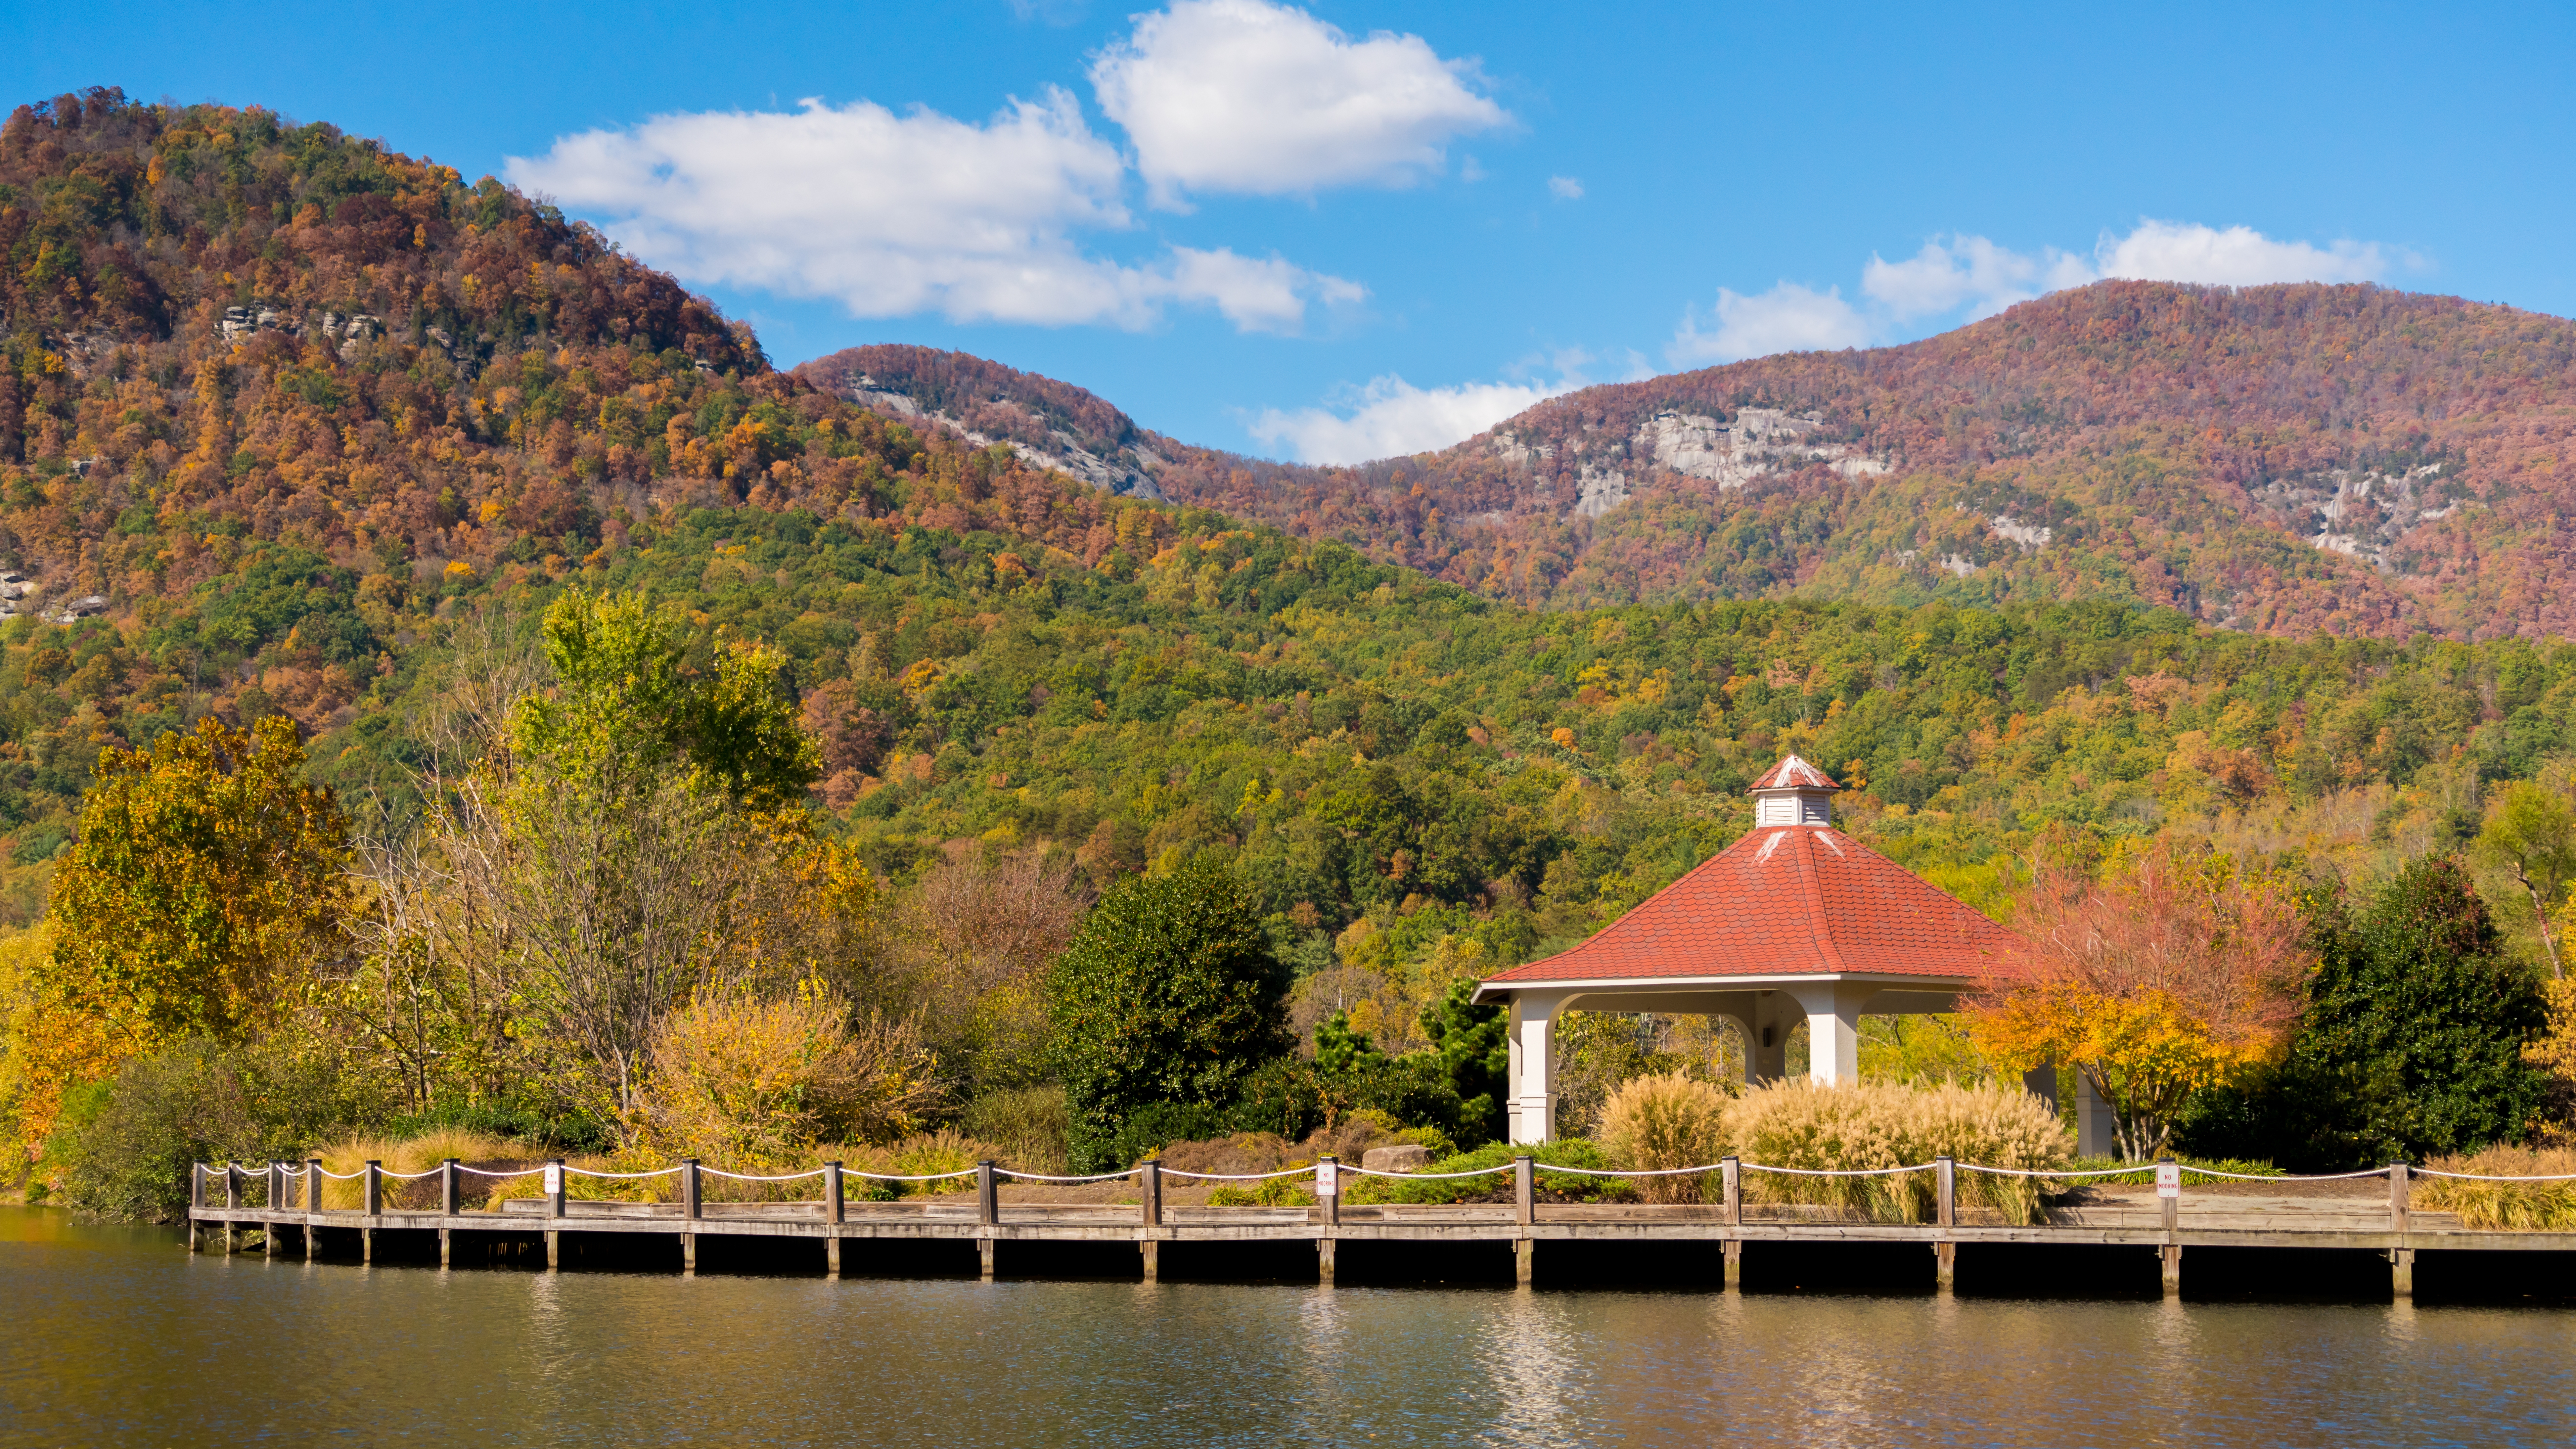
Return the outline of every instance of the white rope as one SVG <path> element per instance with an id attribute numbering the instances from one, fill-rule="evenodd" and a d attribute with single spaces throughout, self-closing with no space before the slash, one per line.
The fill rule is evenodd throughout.
<path id="1" fill-rule="evenodd" d="M 1955 1163 L 1958 1170 L 2022 1178 L 2053 1178 L 2072 1179 L 2109 1176 L 2136 1175 L 2144 1171 L 2152 1172 L 2152 1163 L 2145 1168 L 2131 1167 L 2078 1171 L 2056 1170 L 2026 1170 L 1987 1166 L 1964 1162 Z"/>
<path id="2" fill-rule="evenodd" d="M 996 1174 L 1022 1180 L 1067 1184 L 1083 1184 L 1101 1181 L 1121 1179 L 1131 1176 L 1135 1170 L 1087 1176 L 1056 1176 L 996 1168 Z"/>
<path id="3" fill-rule="evenodd" d="M 2385 1167 L 2341 1174 L 2315 1175 L 2278 1175 L 2238 1174 L 2184 1163 L 2180 1165 L 2182 1171 L 2189 1174 L 2237 1180 L 2271 1182 L 2314 1182 L 2348 1180 L 2362 1178 L 2384 1178 L 2388 1175 Z"/>
<path id="4" fill-rule="evenodd" d="M 1501 1166 L 1453 1173 L 1411 1173 L 1345 1166 L 1342 1170 L 1356 1174 L 1403 1180 L 1417 1180 L 1421 1181 L 1462 1179 L 1510 1172 L 1514 1169 L 1509 1163 Z M 1538 1170 L 1559 1170 L 1542 1167 Z"/>
<path id="5" fill-rule="evenodd" d="M 575 1174 L 595 1178 L 628 1180 L 650 1178 L 679 1173 L 683 1168 L 676 1166 L 653 1171 L 624 1173 L 594 1171 L 565 1165 L 564 1170 L 567 1174 Z"/>
<path id="6" fill-rule="evenodd" d="M 1931 1170 L 1937 1165 L 1933 1163 L 1877 1169 L 1825 1170 L 1762 1165 L 1751 1163 L 1739 1163 L 1741 1170 L 1818 1177 L 1858 1177 L 1894 1175 Z M 1674 1170 L 1706 1172 L 1708 1168 Z"/>
<path id="7" fill-rule="evenodd" d="M 2576 1181 L 2576 1174 L 2517 1176 L 2472 1174 L 2441 1171 L 2425 1167 L 2411 1168 L 2412 1173 L 2427 1176 L 2466 1181 L 2523 1182 Z"/>
<path id="8" fill-rule="evenodd" d="M 363 1171 L 343 1174 L 331 1172 L 326 1168 L 321 1171 L 325 1178 L 336 1180 L 355 1180 L 364 1176 Z"/>
<path id="9" fill-rule="evenodd" d="M 844 1168 L 845 1176 L 853 1176 L 871 1180 L 912 1182 L 935 1181 L 974 1176 L 977 1170 L 972 1168 L 941 1174 L 914 1175 L 880 1174 Z"/>
<path id="10" fill-rule="evenodd" d="M 541 1167 L 512 1171 L 493 1171 L 473 1168 L 459 1164 L 459 1172 L 496 1179 L 534 1175 L 544 1172 L 545 1168 Z"/>
<path id="11" fill-rule="evenodd" d="M 379 1169 L 379 1178 L 387 1180 L 416 1180 L 438 1175 L 441 1169 L 435 1169 L 414 1173 L 397 1173 Z"/>
<path id="12" fill-rule="evenodd" d="M 767 1176 L 736 1174 L 712 1168 L 700 1167 L 701 1174 L 733 1180 L 752 1182 L 780 1182 L 800 1180 L 804 1178 L 822 1176 L 826 1169 L 818 1168 L 808 1172 L 789 1175 Z"/>
<path id="13" fill-rule="evenodd" d="M 1219 1174 L 1190 1172 L 1166 1167 L 1162 1169 L 1164 1175 L 1207 1181 L 1260 1181 L 1295 1176 L 1305 1177 L 1314 1175 L 1316 1168 L 1311 1165 L 1294 1167 L 1277 1172 L 1258 1174 Z"/>
<path id="14" fill-rule="evenodd" d="M 1633 1178 L 1708 1173 L 1721 1171 L 1720 1165 L 1671 1169 L 1626 1171 L 1586 1169 L 1569 1166 L 1551 1166 L 1544 1164 L 1535 1164 L 1534 1173 L 1551 1172 L 1600 1177 L 1621 1178 Z M 1796 1169 L 1775 1169 L 1781 1171 L 1800 1171 Z"/>

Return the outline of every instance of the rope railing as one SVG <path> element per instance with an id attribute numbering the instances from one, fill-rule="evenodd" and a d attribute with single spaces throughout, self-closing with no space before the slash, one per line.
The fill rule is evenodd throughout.
<path id="1" fill-rule="evenodd" d="M 2169 1164 L 2194 1177 L 2281 1184 L 2386 1178 L 2391 1167 L 2327 1174 L 2248 1174 L 2180 1161 L 2167 1164 L 2151 1161 L 2100 1169 L 2036 1169 L 1996 1166 L 1960 1160 L 1952 1164 L 1956 1171 L 2017 1178 L 2074 1181 L 2096 1178 L 2141 1176 Z M 1673 1168 L 1629 1170 L 1579 1167 L 1533 1160 L 1535 1172 L 1608 1179 L 1635 1179 L 1721 1173 L 1725 1162 Z M 1937 1163 L 1858 1169 L 1814 1169 L 1737 1160 L 1742 1172 L 1824 1178 L 1896 1176 L 1937 1170 Z M 1406 1181 L 1460 1180 L 1513 1173 L 1513 1162 L 1456 1172 L 1407 1172 L 1339 1162 L 1338 1170 L 1345 1174 Z M 1306 1164 L 1266 1173 L 1208 1173 L 1161 1166 L 1163 1177 L 1208 1182 L 1257 1182 L 1316 1175 L 1320 1164 Z M 1080 1185 L 1133 1178 L 1143 1169 L 1139 1167 L 1091 1175 L 1057 1175 L 994 1167 L 996 1177 L 1047 1184 Z M 2474 1182 L 2576 1182 L 2576 1173 L 2515 1175 L 2465 1173 L 2408 1165 L 2411 1175 Z M 918 1183 L 976 1178 L 979 1167 L 941 1173 L 897 1174 L 843 1168 L 844 1177 L 873 1181 Z M 564 1174 L 608 1180 L 643 1180 L 682 1173 L 684 1165 L 634 1172 L 612 1172 L 565 1165 Z M 702 1166 L 704 1176 L 744 1182 L 791 1182 L 825 1176 L 826 1168 L 776 1175 L 743 1174 Z M 310 1167 L 278 1165 L 279 1176 L 302 1178 L 316 1171 L 327 1180 L 352 1181 L 365 1177 L 365 1169 L 341 1174 L 314 1162 Z M 455 1171 L 491 1180 L 543 1174 L 545 1166 L 503 1171 L 458 1164 Z M 201 1164 L 199 1170 L 216 1177 L 229 1170 L 265 1178 L 269 1165 Z M 409 1174 L 378 1168 L 380 1180 L 415 1181 L 440 1176 L 445 1165 Z"/>

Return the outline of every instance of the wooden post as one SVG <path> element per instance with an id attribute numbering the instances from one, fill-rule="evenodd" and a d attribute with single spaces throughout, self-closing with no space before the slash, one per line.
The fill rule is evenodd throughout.
<path id="1" fill-rule="evenodd" d="M 1155 1235 L 1163 1221 L 1163 1184 L 1159 1159 L 1149 1159 L 1137 1167 L 1140 1195 L 1140 1252 L 1143 1281 L 1150 1283 L 1159 1282 L 1159 1240 Z"/>
<path id="2" fill-rule="evenodd" d="M 566 1194 L 568 1183 L 565 1158 L 549 1159 L 545 1180 L 548 1202 L 549 1220 L 558 1222 L 566 1216 Z M 561 1233 L 559 1228 L 551 1228 L 544 1233 L 548 1273 L 560 1271 Z"/>
<path id="3" fill-rule="evenodd" d="M 225 1166 L 226 1217 L 223 1226 L 223 1252 L 228 1256 L 236 1250 L 236 1233 L 231 1214 L 239 1209 L 240 1172 L 237 1166 L 228 1159 Z"/>
<path id="4" fill-rule="evenodd" d="M 367 1217 L 372 1218 L 380 1216 L 383 1210 L 382 1165 L 380 1160 L 369 1159 L 364 1164 L 364 1210 Z"/>
<path id="5" fill-rule="evenodd" d="M 683 1214 L 684 1220 L 694 1223 L 703 1217 L 702 1198 L 701 1159 L 690 1157 L 682 1159 L 681 1183 Z M 681 1235 L 684 1276 L 694 1276 L 696 1265 L 697 1233 L 684 1229 Z"/>
<path id="6" fill-rule="evenodd" d="M 201 1250 L 202 1227 L 197 1216 L 197 1211 L 205 1206 L 204 1182 L 206 1167 L 202 1162 L 192 1162 L 190 1178 L 190 1213 L 187 1232 L 187 1249 L 193 1255 Z"/>
<path id="7" fill-rule="evenodd" d="M 1723 1285 L 1726 1292 L 1739 1292 L 1741 1287 L 1743 1241 L 1739 1238 L 1727 1238 L 1722 1243 L 1724 1264 L 1723 1269 Z"/>
<path id="8" fill-rule="evenodd" d="M 1941 1154 L 1935 1158 L 1936 1190 L 1936 1223 L 1942 1234 L 1934 1246 L 1936 1255 L 1936 1292 L 1949 1295 L 1954 1289 L 1957 1243 L 1950 1238 L 1950 1231 L 1956 1227 L 1956 1164 L 1953 1155 Z"/>
<path id="9" fill-rule="evenodd" d="M 2166 1241 L 2160 1250 L 2161 1280 L 2164 1294 L 2170 1297 L 2179 1296 L 2181 1289 L 2181 1248 L 2178 1241 L 2178 1223 L 2180 1196 L 2180 1167 L 2172 1157 L 2166 1156 L 2156 1160 L 2161 1223 Z"/>
<path id="10" fill-rule="evenodd" d="M 1335 1280 L 1337 1239 L 1330 1237 L 1319 1237 L 1316 1243 L 1318 1256 L 1319 1282 L 1324 1286 L 1333 1286 Z"/>
<path id="11" fill-rule="evenodd" d="M 1740 1158 L 1730 1154 L 1722 1159 L 1721 1166 L 1724 1222 L 1731 1227 L 1742 1226 L 1742 1180 Z"/>
<path id="12" fill-rule="evenodd" d="M 274 1258 L 277 1250 L 278 1226 L 274 1216 L 280 1200 L 282 1179 L 281 1164 L 275 1159 L 269 1159 L 263 1175 L 264 1215 L 262 1234 L 264 1258 Z"/>
<path id="13" fill-rule="evenodd" d="M 2400 1236 L 2400 1245 L 2390 1251 L 2393 1297 L 2402 1300 L 2412 1300 L 2415 1249 L 2407 1245 L 2406 1236 L 2409 1232 L 2411 1169 L 2404 1161 L 2389 1164 L 2391 1229 Z"/>
<path id="14" fill-rule="evenodd" d="M 461 1182 L 460 1159 L 452 1157 L 443 1160 L 441 1167 L 441 1215 L 453 1217 L 461 1213 Z"/>
<path id="15" fill-rule="evenodd" d="M 1523 1288 L 1531 1287 L 1534 1280 L 1534 1261 L 1535 1239 L 1524 1237 L 1515 1241 L 1515 1276 L 1516 1286 Z"/>
<path id="16" fill-rule="evenodd" d="M 1524 1153 L 1514 1158 L 1514 1199 L 1516 1224 L 1525 1227 L 1534 1224 L 1535 1189 L 1534 1158 Z"/>
<path id="17" fill-rule="evenodd" d="M 978 1225 L 989 1229 L 998 1224 L 998 1179 L 995 1161 L 987 1159 L 977 1162 L 976 1178 Z M 995 1237 L 989 1233 L 978 1236 L 979 1277 L 990 1281 L 995 1275 Z"/>
<path id="18" fill-rule="evenodd" d="M 1328 1226 L 1338 1226 L 1341 1191 L 1338 1158 L 1331 1154 L 1323 1154 L 1317 1162 L 1316 1190 L 1323 1223 Z"/>
<path id="19" fill-rule="evenodd" d="M 838 1227 L 845 1221 L 844 1163 L 833 1159 L 824 1165 L 825 1214 L 828 1227 L 826 1241 L 827 1275 L 835 1280 L 842 1274 L 843 1241 Z"/>
<path id="20" fill-rule="evenodd" d="M 322 1160 L 317 1157 L 308 1157 L 306 1161 L 306 1204 L 309 1217 L 304 1233 L 307 1262 L 317 1261 L 320 1241 L 318 1218 L 322 1210 L 324 1177 Z"/>

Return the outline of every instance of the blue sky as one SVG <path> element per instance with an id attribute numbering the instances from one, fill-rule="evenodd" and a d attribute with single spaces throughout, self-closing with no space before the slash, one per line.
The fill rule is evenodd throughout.
<path id="1" fill-rule="evenodd" d="M 1338 461 L 1451 443 L 1554 390 L 1796 347 L 1862 345 L 1932 334 L 2053 286 L 2110 274 L 2205 280 L 2367 279 L 2568 315 L 2576 309 L 2572 13 L 2562 7 L 1606 7 L 1177 0 L 1158 9 L 1052 0 L 956 0 L 944 5 L 33 5 L 6 0 L 0 64 L 10 103 L 100 83 L 148 97 L 263 105 L 547 192 L 755 325 L 782 366 L 863 341 L 955 347 L 1080 384 L 1180 439 L 1280 457 Z"/>

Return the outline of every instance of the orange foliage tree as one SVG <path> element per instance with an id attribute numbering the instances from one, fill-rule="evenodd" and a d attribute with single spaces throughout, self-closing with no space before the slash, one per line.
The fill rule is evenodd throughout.
<path id="1" fill-rule="evenodd" d="M 2018 921 L 2026 946 L 2014 966 L 1968 1005 L 1970 1028 L 1981 1051 L 2025 1070 L 2052 1061 L 2073 1067 L 2114 1110 L 2122 1155 L 2141 1160 L 2166 1146 L 2174 1113 L 2190 1095 L 2278 1052 L 2299 1009 L 2301 985 L 2315 960 L 2304 915 L 2287 881 L 2242 869 L 2223 853 L 2162 841 L 2113 863 L 2099 881 L 2068 871 L 2045 872 L 2021 906 Z"/>

